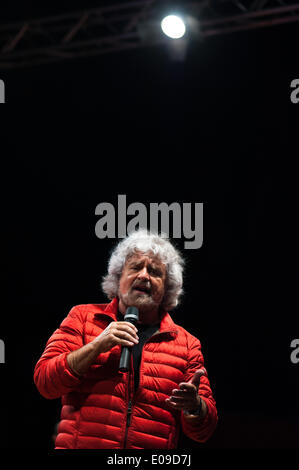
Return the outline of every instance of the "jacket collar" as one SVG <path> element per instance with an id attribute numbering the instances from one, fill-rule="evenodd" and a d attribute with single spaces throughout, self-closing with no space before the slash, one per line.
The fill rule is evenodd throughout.
<path id="1" fill-rule="evenodd" d="M 168 333 L 172 335 L 172 336 L 176 336 L 178 333 L 177 325 L 174 323 L 171 317 L 168 312 L 164 311 L 161 314 L 161 320 L 159 330 L 156 334 L 163 333 Z M 114 320 L 112 321 L 117 321 L 118 303 L 118 298 L 116 297 L 109 303 L 105 305 L 103 309 L 99 314 L 103 314 L 108 316 Z"/>

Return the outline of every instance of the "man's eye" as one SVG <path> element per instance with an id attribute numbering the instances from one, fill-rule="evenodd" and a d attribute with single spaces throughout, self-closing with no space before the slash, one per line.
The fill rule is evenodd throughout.
<path id="1" fill-rule="evenodd" d="M 161 274 L 160 270 L 156 269 L 151 269 L 151 273 L 155 276 L 160 276 Z"/>

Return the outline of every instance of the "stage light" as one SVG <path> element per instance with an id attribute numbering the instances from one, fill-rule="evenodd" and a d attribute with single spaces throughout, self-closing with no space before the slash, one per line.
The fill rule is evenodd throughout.
<path id="1" fill-rule="evenodd" d="M 162 20 L 161 25 L 162 30 L 164 34 L 173 39 L 177 39 L 183 37 L 185 33 L 186 29 L 184 21 L 178 16 L 174 15 L 169 15 Z"/>

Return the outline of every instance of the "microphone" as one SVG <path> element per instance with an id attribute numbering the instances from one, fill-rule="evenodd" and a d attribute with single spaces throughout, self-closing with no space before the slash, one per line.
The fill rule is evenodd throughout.
<path id="1" fill-rule="evenodd" d="M 128 372 L 129 370 L 130 364 L 130 360 L 132 349 L 131 347 L 123 346 L 122 349 L 119 366 L 119 371 L 124 372 Z M 137 308 L 133 306 L 127 308 L 124 318 L 124 322 L 125 321 L 129 322 L 136 326 L 137 322 L 139 319 L 139 312 Z"/>

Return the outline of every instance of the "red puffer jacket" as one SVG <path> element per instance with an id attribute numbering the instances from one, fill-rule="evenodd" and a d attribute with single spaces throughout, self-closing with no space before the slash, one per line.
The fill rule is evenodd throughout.
<path id="1" fill-rule="evenodd" d="M 175 324 L 168 313 L 163 314 L 159 331 L 144 344 L 140 368 L 140 384 L 135 394 L 132 373 L 118 371 L 121 350 L 120 346 L 113 347 L 109 352 L 100 354 L 96 362 L 83 377 L 76 376 L 69 367 L 66 358 L 70 352 L 79 348 L 91 341 L 103 331 L 111 321 L 116 321 L 119 300 L 115 299 L 109 304 L 91 304 L 75 306 L 50 338 L 42 355 L 35 367 L 34 380 L 39 392 L 48 399 L 54 399 L 62 396 L 62 409 L 55 449 L 169 449 L 176 448 L 179 432 L 180 423 L 185 434 L 195 441 L 204 442 L 212 435 L 217 422 L 217 412 L 207 376 L 201 377 L 199 392 L 206 402 L 208 412 L 204 419 L 195 418 L 187 420 L 181 411 L 171 409 L 165 401 L 180 382 L 190 380 L 197 369 L 203 366 L 203 359 L 200 342 L 183 328 Z M 129 402 L 131 402 L 132 412 L 128 414 Z"/>

